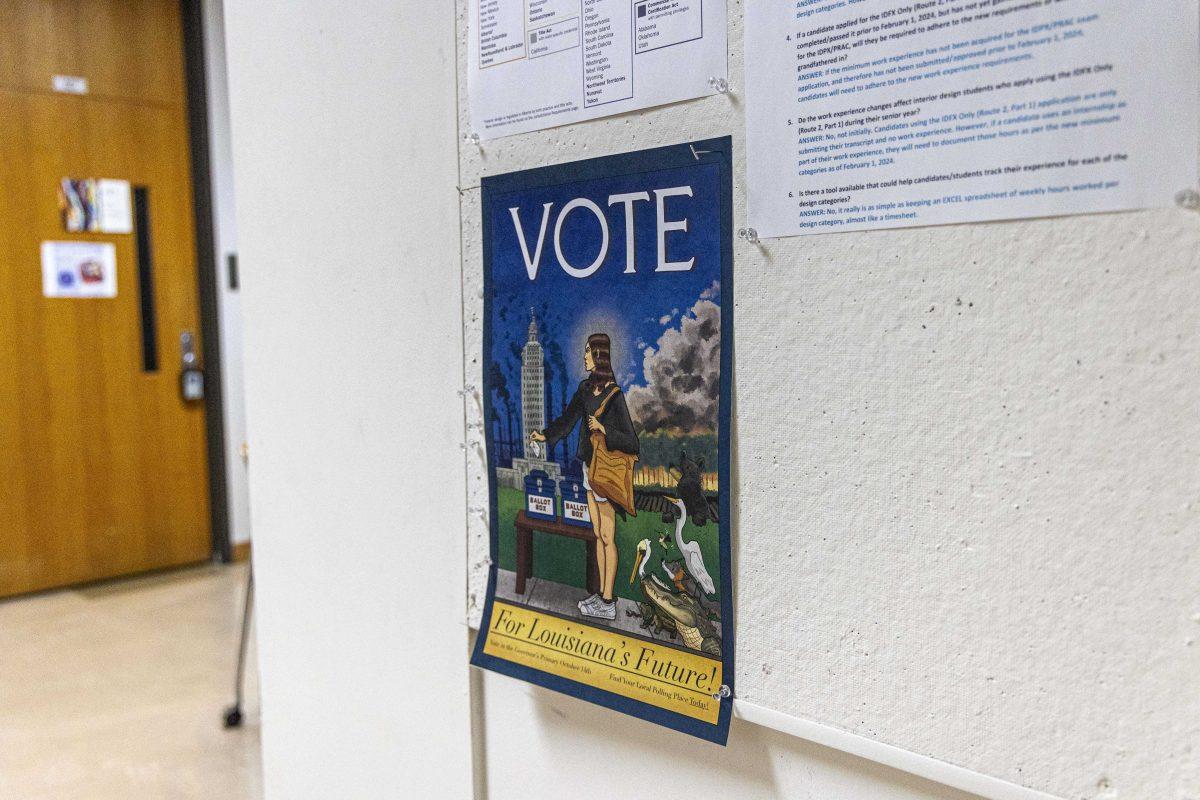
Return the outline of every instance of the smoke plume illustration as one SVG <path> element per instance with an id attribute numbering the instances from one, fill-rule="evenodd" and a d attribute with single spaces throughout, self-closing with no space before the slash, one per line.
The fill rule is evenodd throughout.
<path id="1" fill-rule="evenodd" d="M 644 351 L 643 369 L 646 385 L 628 388 L 627 400 L 633 417 L 646 435 L 661 431 L 688 434 L 715 432 L 718 421 L 720 352 L 720 307 L 709 298 L 715 297 L 718 289 L 715 283 L 693 306 L 682 314 L 677 327 L 668 328 L 653 345 Z"/>

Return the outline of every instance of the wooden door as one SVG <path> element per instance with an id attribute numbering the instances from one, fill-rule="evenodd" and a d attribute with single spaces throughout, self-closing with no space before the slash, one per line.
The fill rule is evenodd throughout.
<path id="1" fill-rule="evenodd" d="M 181 333 L 200 331 L 181 27 L 178 3 L 171 0 L 7 0 L 0 11 L 0 596 L 205 560 L 211 551 L 203 404 L 184 402 L 180 391 Z M 139 233 L 67 233 L 59 211 L 58 190 L 62 178 L 128 180 L 144 200 Z M 47 298 L 43 292 L 40 247 L 46 241 L 112 242 L 117 257 L 115 298 Z M 55 74 L 86 78 L 88 94 L 64 94 L 52 90 Z"/>

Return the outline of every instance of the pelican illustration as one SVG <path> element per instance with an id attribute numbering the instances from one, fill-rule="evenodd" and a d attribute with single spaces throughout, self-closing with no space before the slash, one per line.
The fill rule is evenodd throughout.
<path id="1" fill-rule="evenodd" d="M 630 578 L 630 584 L 639 583 L 645 602 L 639 604 L 639 611 L 626 611 L 629 616 L 640 618 L 642 627 L 656 633 L 667 633 L 672 640 L 679 636 L 688 648 L 719 656 L 721 652 L 721 639 L 715 627 L 702 607 L 695 598 L 685 592 L 675 592 L 655 574 L 652 567 L 647 571 L 647 565 L 652 559 L 653 545 L 649 539 L 643 539 L 637 547 L 634 569 Z"/>
<path id="2" fill-rule="evenodd" d="M 706 568 L 698 541 L 688 542 L 683 539 L 682 532 L 688 517 L 686 505 L 683 500 L 676 498 L 666 498 L 679 509 L 679 516 L 676 521 L 674 537 L 676 546 L 683 556 L 687 571 L 691 574 L 705 594 L 712 595 L 716 591 L 714 582 Z"/>

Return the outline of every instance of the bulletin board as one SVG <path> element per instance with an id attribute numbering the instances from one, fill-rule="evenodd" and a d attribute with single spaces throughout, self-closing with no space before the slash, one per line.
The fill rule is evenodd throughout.
<path id="1" fill-rule="evenodd" d="M 734 387 L 733 507 L 738 699 L 1058 797 L 1171 797 L 1196 777 L 1193 746 L 1200 734 L 1200 695 L 1184 691 L 1200 672 L 1200 414 L 1200 215 L 1171 210 L 832 235 L 736 244 L 737 328 Z M 745 218 L 741 7 L 732 3 L 729 22 L 730 94 L 460 148 L 469 504 L 471 623 L 477 626 L 488 570 L 487 498 L 480 399 L 482 286 L 480 176 L 716 136 L 734 138 L 734 226 Z M 459 81 L 460 127 L 468 130 L 465 82 Z M 1196 176 L 1180 175 L 1180 190 L 1195 187 Z M 464 58 L 466 30 L 459 26 L 459 59 Z"/>

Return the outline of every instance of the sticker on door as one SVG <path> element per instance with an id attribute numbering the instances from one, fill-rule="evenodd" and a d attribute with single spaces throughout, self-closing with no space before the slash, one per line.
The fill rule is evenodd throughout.
<path id="1" fill-rule="evenodd" d="M 69 241 L 44 241 L 41 245 L 41 258 L 44 296 L 50 298 L 112 298 L 117 296 L 115 247 L 112 243 Z"/>
<path id="2" fill-rule="evenodd" d="M 94 232 L 117 234 L 127 234 L 133 232 L 133 220 L 131 187 L 129 181 L 113 179 L 76 179 L 63 177 L 58 192 L 58 202 L 63 228 L 67 233 Z"/>

